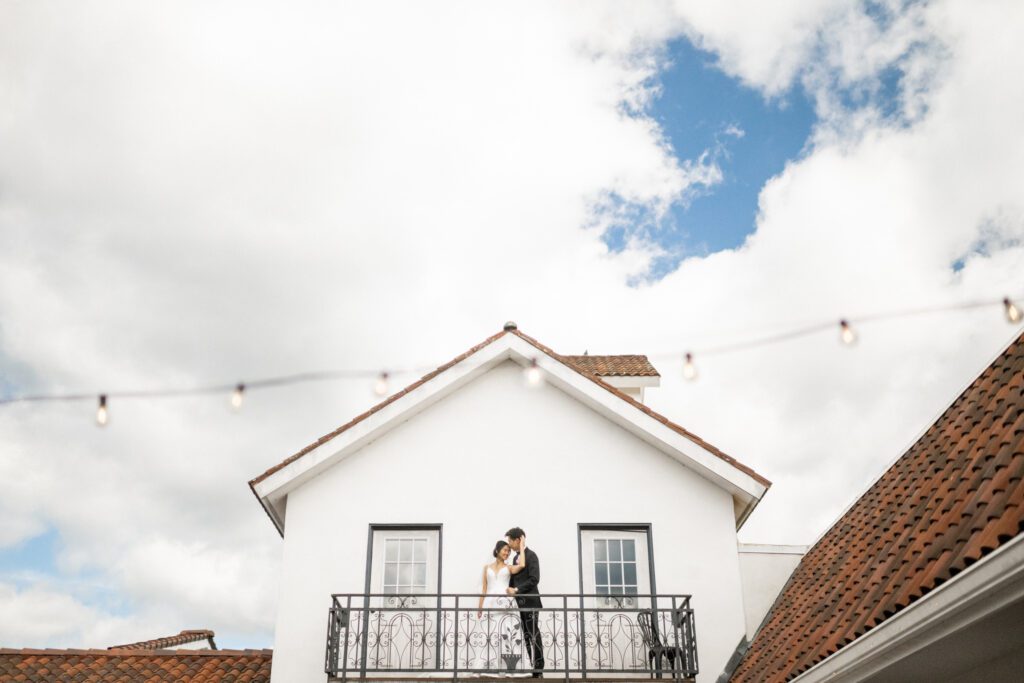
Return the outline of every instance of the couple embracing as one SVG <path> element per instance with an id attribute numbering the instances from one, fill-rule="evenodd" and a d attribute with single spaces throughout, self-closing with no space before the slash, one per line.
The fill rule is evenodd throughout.
<path id="1" fill-rule="evenodd" d="M 533 677 L 540 678 L 545 664 L 542 644 L 538 627 L 539 610 L 542 606 L 539 591 L 540 570 L 538 555 L 532 550 L 527 548 L 525 531 L 518 527 L 513 527 L 506 532 L 505 540 L 497 542 L 493 551 L 494 561 L 485 565 L 483 573 L 483 593 L 480 598 L 478 616 L 482 616 L 482 609 L 511 609 L 514 603 L 518 606 L 521 628 L 531 662 Z M 508 558 L 515 552 L 510 564 Z"/>

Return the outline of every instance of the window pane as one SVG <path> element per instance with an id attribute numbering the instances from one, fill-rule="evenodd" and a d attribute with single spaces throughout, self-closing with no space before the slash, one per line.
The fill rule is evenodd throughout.
<path id="1" fill-rule="evenodd" d="M 621 542 L 618 540 L 608 540 L 609 560 L 614 560 L 616 561 L 621 559 Z"/>
<path id="2" fill-rule="evenodd" d="M 393 586 L 397 584 L 397 577 L 398 573 L 397 564 L 391 563 L 385 563 L 384 582 L 384 586 Z"/>
<path id="3" fill-rule="evenodd" d="M 600 562 L 595 564 L 595 583 L 599 585 L 608 583 L 608 564 Z"/>
<path id="4" fill-rule="evenodd" d="M 608 587 L 604 585 L 597 585 L 596 588 L 596 593 L 599 595 L 607 595 L 609 591 Z"/>
<path id="5" fill-rule="evenodd" d="M 404 561 L 408 561 L 412 560 L 412 541 L 408 540 L 400 540 L 400 560 Z"/>
<path id="6" fill-rule="evenodd" d="M 427 541 L 424 539 L 416 539 L 414 542 L 414 546 L 413 559 L 416 561 L 422 562 L 426 560 L 427 546 Z"/>
<path id="7" fill-rule="evenodd" d="M 609 578 L 609 582 L 611 585 L 622 584 L 622 565 L 617 563 L 613 563 L 608 566 L 610 571 Z"/>
<path id="8" fill-rule="evenodd" d="M 610 594 L 615 595 L 620 595 L 624 592 L 621 586 L 611 586 L 610 589 Z"/>
<path id="9" fill-rule="evenodd" d="M 415 585 L 419 587 L 426 587 L 426 563 L 418 563 L 414 565 Z"/>
<path id="10" fill-rule="evenodd" d="M 412 566 L 408 564 L 401 564 L 399 567 L 399 574 L 398 581 L 399 585 L 406 586 L 411 585 L 412 575 Z"/>
<path id="11" fill-rule="evenodd" d="M 623 560 L 631 561 L 635 561 L 636 558 L 635 553 L 635 540 L 622 540 Z"/>
<path id="12" fill-rule="evenodd" d="M 623 567 L 624 575 L 623 584 L 635 586 L 637 585 L 636 569 L 636 563 L 624 563 Z"/>
<path id="13" fill-rule="evenodd" d="M 635 586 L 626 586 L 624 590 L 625 594 L 628 595 L 636 595 L 637 593 L 637 587 Z"/>
<path id="14" fill-rule="evenodd" d="M 398 551 L 399 541 L 390 539 L 385 541 L 385 559 L 388 561 L 396 561 L 398 558 Z"/>
<path id="15" fill-rule="evenodd" d="M 595 561 L 602 561 L 607 559 L 607 542 L 604 540 L 594 539 L 594 545 Z"/>

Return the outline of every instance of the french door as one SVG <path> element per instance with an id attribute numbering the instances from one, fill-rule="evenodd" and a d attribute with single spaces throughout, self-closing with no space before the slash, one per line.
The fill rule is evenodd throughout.
<path id="1" fill-rule="evenodd" d="M 368 593 L 374 596 L 367 599 L 363 644 L 366 670 L 431 670 L 437 667 L 441 627 L 437 602 L 439 593 L 441 530 L 439 525 L 423 526 L 380 525 L 371 527 L 370 554 L 367 571 Z"/>
<path id="2" fill-rule="evenodd" d="M 639 610 L 648 610 L 654 607 L 651 595 L 653 591 L 649 527 L 580 526 L 580 547 L 581 593 L 591 596 L 583 599 L 582 612 L 578 621 L 585 659 L 589 670 L 640 670 L 646 668 L 648 649 L 645 645 L 638 620 Z"/>

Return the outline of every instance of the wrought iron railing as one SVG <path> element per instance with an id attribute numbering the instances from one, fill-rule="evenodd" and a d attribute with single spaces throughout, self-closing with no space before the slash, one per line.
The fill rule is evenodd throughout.
<path id="1" fill-rule="evenodd" d="M 542 594 L 543 608 L 521 610 L 512 602 L 478 608 L 480 596 L 465 594 L 418 595 L 334 594 L 329 611 L 325 671 L 331 679 L 432 675 L 450 678 L 536 673 L 529 632 L 524 632 L 523 615 L 535 614 L 537 638 L 542 649 L 545 677 L 579 678 L 616 676 L 627 674 L 688 679 L 698 674 L 694 615 L 688 595 L 616 595 Z"/>

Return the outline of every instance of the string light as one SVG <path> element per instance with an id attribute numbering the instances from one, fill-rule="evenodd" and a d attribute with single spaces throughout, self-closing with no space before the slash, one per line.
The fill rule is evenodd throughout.
<path id="1" fill-rule="evenodd" d="M 683 377 L 689 381 L 696 379 L 698 373 L 694 362 L 692 353 L 688 352 L 684 354 Z"/>
<path id="2" fill-rule="evenodd" d="M 374 370 L 345 369 L 313 371 L 251 380 L 245 384 L 208 384 L 189 387 L 145 389 L 99 394 L 95 393 L 37 394 L 0 397 L 0 406 L 9 404 L 68 401 L 97 401 L 96 424 L 103 426 L 109 423 L 108 399 L 153 398 L 181 397 L 230 393 L 230 406 L 237 410 L 243 402 L 246 391 L 315 382 L 345 379 L 376 379 L 373 389 L 378 396 L 388 395 L 391 373 Z M 845 345 L 854 345 L 859 337 L 850 320 L 860 325 L 946 312 L 962 311 L 999 306 L 1008 322 L 1016 324 L 1024 320 L 1024 311 L 1013 300 L 1021 301 L 1020 297 L 1003 296 L 996 298 L 881 312 L 839 321 L 840 341 Z M 696 379 L 698 372 L 693 360 L 696 355 L 703 357 L 730 354 L 762 348 L 819 334 L 835 328 L 835 321 L 823 321 L 764 335 L 753 335 L 727 343 L 694 349 L 684 355 L 683 376 L 689 380 Z M 544 379 L 535 357 L 525 369 L 526 382 L 531 385 L 540 384 Z M 435 372 L 436 365 L 391 370 L 395 374 Z M 677 352 L 648 354 L 650 360 L 678 358 Z"/>
<path id="3" fill-rule="evenodd" d="M 850 325 L 847 320 L 844 319 L 839 321 L 840 329 L 840 340 L 845 345 L 850 346 L 856 343 L 857 339 L 857 335 Z"/>
<path id="4" fill-rule="evenodd" d="M 529 386 L 538 386 L 542 381 L 542 373 L 540 368 L 538 365 L 536 358 L 533 358 L 525 370 L 525 375 L 526 381 Z"/>
<path id="5" fill-rule="evenodd" d="M 1022 318 L 1022 312 L 1008 297 L 1004 297 L 1002 302 L 1004 307 L 1006 317 L 1009 322 L 1014 324 L 1020 322 Z"/>
<path id="6" fill-rule="evenodd" d="M 245 389 L 245 383 L 238 383 L 231 395 L 230 402 L 232 408 L 237 411 L 241 408 L 243 401 Z"/>
<path id="7" fill-rule="evenodd" d="M 98 405 L 96 415 L 96 422 L 101 428 L 107 425 L 109 418 L 107 403 L 107 397 L 104 393 L 98 396 Z"/>

